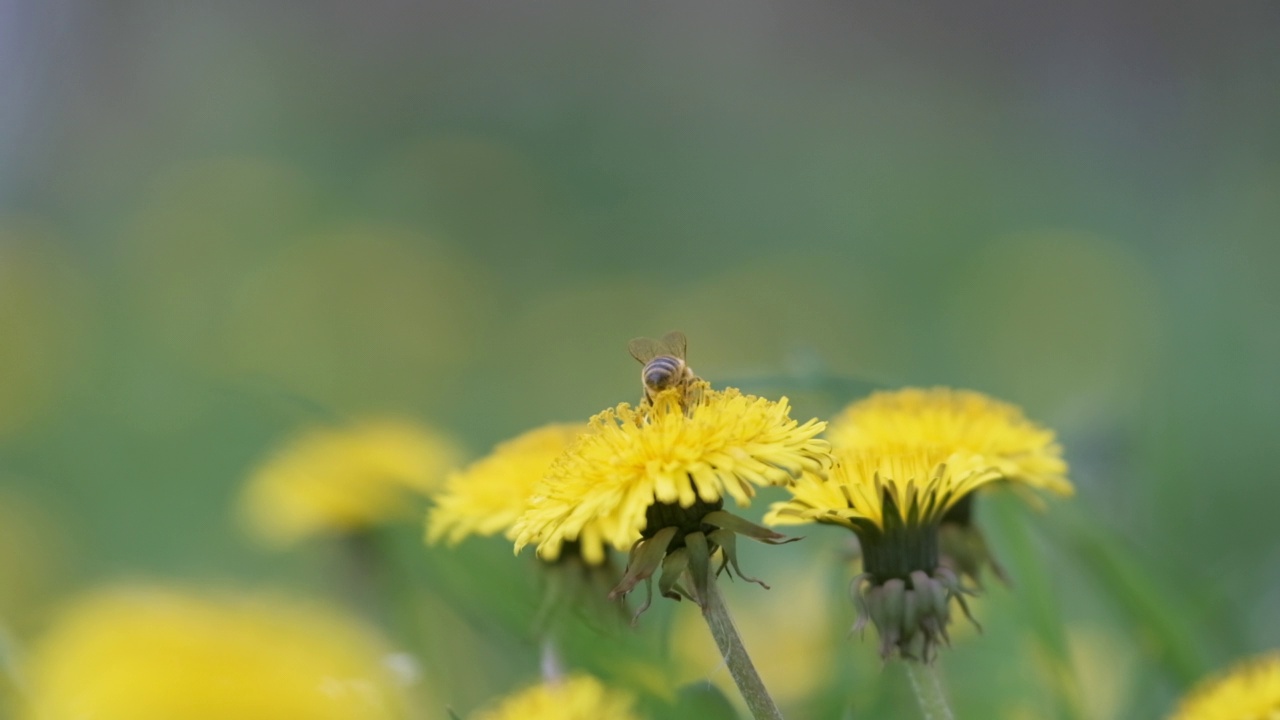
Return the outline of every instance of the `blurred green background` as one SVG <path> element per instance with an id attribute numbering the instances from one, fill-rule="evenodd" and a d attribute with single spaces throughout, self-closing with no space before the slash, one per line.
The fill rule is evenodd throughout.
<path id="1" fill-rule="evenodd" d="M 241 537 L 231 510 L 243 479 L 295 429 L 331 419 L 385 413 L 411 415 L 461 437 L 473 455 L 537 423 L 584 418 L 639 393 L 627 338 L 685 330 L 693 368 L 713 382 L 792 398 L 799 416 L 826 415 L 873 387 L 938 383 L 979 389 L 1016 403 L 1060 433 L 1080 495 L 1041 514 L 998 499 L 981 509 L 1015 586 L 993 587 L 978 609 L 986 634 L 964 632 L 942 662 L 963 717 L 1158 717 L 1193 678 L 1242 654 L 1280 645 L 1280 481 L 1271 458 L 1280 421 L 1280 131 L 1280 7 L 1273 3 L 825 3 L 347 2 L 194 4 L 0 0 L 0 468 L 0 606 L 20 639 L 38 632 L 52 602 L 97 583 L 133 578 L 280 586 L 325 593 L 327 568 L 314 547 L 272 556 Z M 764 681 L 821 658 L 788 706 L 795 717 L 913 717 L 897 668 L 881 669 L 870 642 L 845 639 L 854 612 L 844 595 L 843 535 L 818 528 L 802 544 L 747 550 L 751 568 L 775 588 L 730 587 L 755 636 L 828 637 L 830 646 L 780 649 Z M 418 526 L 405 525 L 399 545 L 438 587 L 442 642 L 458 643 L 437 693 L 462 712 L 536 675 L 536 647 L 518 629 L 538 602 L 528 567 L 501 540 L 468 542 L 457 552 L 417 549 Z M 579 660 L 626 684 L 615 634 L 585 634 Z M 690 610 L 663 601 L 637 630 L 654 636 Z M 825 611 L 799 617 L 788 589 L 804 586 Z M 700 676 L 726 674 L 707 658 Z"/>

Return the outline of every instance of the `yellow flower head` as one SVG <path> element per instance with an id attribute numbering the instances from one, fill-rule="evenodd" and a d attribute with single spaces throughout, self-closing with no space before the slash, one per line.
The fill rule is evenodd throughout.
<path id="1" fill-rule="evenodd" d="M 997 469 L 980 456 L 950 452 L 944 449 L 904 446 L 887 446 L 876 449 L 836 451 L 837 463 L 825 479 L 805 477 L 791 486 L 792 499 L 774 504 L 764 520 L 770 525 L 791 525 L 815 522 L 843 525 L 860 534 L 878 534 L 895 525 L 918 527 L 938 524 L 946 511 L 974 490 L 1001 477 Z"/>
<path id="2" fill-rule="evenodd" d="M 633 720 L 637 718 L 632 709 L 633 701 L 628 695 L 607 688 L 595 678 L 585 675 L 574 675 L 557 682 L 534 685 L 504 699 L 495 707 L 474 714 L 471 720 Z"/>
<path id="3" fill-rule="evenodd" d="M 816 438 L 826 424 L 813 419 L 802 425 L 790 418 L 787 399 L 776 402 L 733 390 L 703 390 L 701 401 L 686 411 L 681 408 L 679 392 L 666 391 L 657 395 L 646 412 L 623 404 L 592 417 L 589 430 L 551 467 L 515 528 L 517 552 L 527 544 L 536 543 L 541 558 L 556 559 L 565 541 L 579 541 L 584 559 L 597 563 L 604 555 L 606 542 L 626 552 L 642 537 L 651 507 L 663 503 L 691 509 L 697 502 L 717 506 L 726 495 L 746 506 L 754 494 L 754 486 L 784 485 L 807 473 L 823 475 L 829 462 L 827 442 Z"/>
<path id="4" fill-rule="evenodd" d="M 1169 720 L 1280 720 L 1280 652 L 1272 652 L 1240 663 L 1225 673 L 1202 682 L 1186 696 Z"/>
<path id="5" fill-rule="evenodd" d="M 385 649 L 369 630 L 339 614 L 313 605 L 289 603 L 278 598 L 199 597 L 161 589 L 135 588 L 99 592 L 71 605 L 35 647 L 27 671 L 30 693 L 25 720 L 174 720 L 277 720 L 281 718 L 389 720 L 408 716 L 408 701 L 404 691 L 384 663 Z"/>
<path id="6" fill-rule="evenodd" d="M 917 445 L 938 447 L 947 451 L 979 455 L 998 468 L 1005 479 L 1062 495 L 1072 495 L 1073 487 L 1066 477 L 1067 467 L 1053 432 L 1028 421 L 1019 408 L 973 391 L 938 388 L 928 389 L 908 388 L 900 390 L 876 393 L 849 406 L 832 421 L 828 436 L 835 448 L 865 448 L 886 445 Z"/>
<path id="7" fill-rule="evenodd" d="M 426 538 L 430 544 L 445 538 L 452 545 L 473 534 L 487 536 L 502 532 L 514 540 L 513 525 L 527 507 L 534 488 L 555 461 L 587 427 L 573 424 L 555 424 L 532 430 L 497 446 L 491 454 L 475 462 L 463 470 L 451 474 L 444 488 L 434 497 L 436 504 L 428 514 Z"/>
<path id="8" fill-rule="evenodd" d="M 411 507 L 406 499 L 430 491 L 456 462 L 460 453 L 451 441 L 430 430 L 406 421 L 369 421 L 342 428 L 312 430 L 297 437 L 254 472 L 242 496 L 242 508 L 250 529 L 260 538 L 272 544 L 287 545 L 305 537 L 331 532 L 347 532 L 367 528 L 407 514 Z"/>
<path id="9" fill-rule="evenodd" d="M 862 549 L 864 572 L 854 582 L 852 590 L 860 612 L 858 628 L 870 620 L 879 630 L 881 655 L 887 658 L 894 653 L 930 661 L 940 645 L 949 642 L 947 630 L 952 599 L 968 614 L 959 582 L 952 570 L 940 565 L 938 533 L 945 512 L 981 486 L 1001 479 L 1000 471 L 980 456 L 927 447 L 885 445 L 878 448 L 836 451 L 837 464 L 825 480 L 802 479 L 791 487 L 793 499 L 774 504 L 764 520 L 771 524 L 829 523 L 848 527 L 857 534 Z"/>

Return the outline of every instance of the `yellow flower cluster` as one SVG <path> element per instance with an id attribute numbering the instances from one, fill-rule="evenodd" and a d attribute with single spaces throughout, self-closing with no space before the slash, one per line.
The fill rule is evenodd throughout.
<path id="1" fill-rule="evenodd" d="M 977 392 L 944 388 L 907 388 L 897 391 L 876 393 L 849 406 L 832 421 L 828 436 L 836 449 L 871 449 L 905 445 L 930 446 L 946 451 L 979 455 L 997 468 L 1004 479 L 1063 495 L 1073 494 L 1073 487 L 1066 477 L 1067 467 L 1053 432 L 1027 420 L 1020 409 Z"/>
<path id="2" fill-rule="evenodd" d="M 277 598 L 225 596 L 206 597 L 153 588 L 125 588 L 93 594 L 70 607 L 36 648 L 26 669 L 30 692 L 24 720 L 228 720 L 278 720 L 282 718 L 390 720 L 408 716 L 408 697 L 384 664 L 385 648 L 369 630 L 339 614 L 315 605 L 293 603 Z"/>
<path id="3" fill-rule="evenodd" d="M 787 399 L 776 402 L 731 390 L 706 390 L 700 403 L 684 411 L 677 391 L 660 392 L 646 411 L 623 404 L 592 417 L 589 430 L 553 466 L 535 490 L 528 510 L 515 525 L 516 551 L 536 542 L 541 558 L 556 559 L 565 541 L 577 541 L 587 562 L 600 562 L 608 544 L 627 552 L 641 536 L 649 508 L 656 503 L 671 503 L 687 508 L 699 501 L 713 504 L 728 496 L 744 507 L 754 495 L 754 486 L 785 485 L 804 474 L 826 475 L 828 443 L 816 437 L 826 425 L 814 419 L 802 425 L 790 418 Z"/>
<path id="4" fill-rule="evenodd" d="M 1182 702 L 1169 720 L 1280 720 L 1280 652 L 1273 652 L 1241 662 L 1223 674 L 1200 683 Z"/>
<path id="5" fill-rule="evenodd" d="M 452 441 L 431 430 L 406 421 L 376 419 L 339 428 L 315 429 L 300 435 L 254 472 L 242 496 L 242 510 L 250 530 L 259 538 L 273 545 L 288 545 L 308 536 L 364 529 L 406 514 L 406 498 L 430 491 L 458 461 L 460 453 Z"/>
<path id="6" fill-rule="evenodd" d="M 587 427 L 573 424 L 554 424 L 530 431 L 497 446 L 491 454 L 477 461 L 461 471 L 452 473 L 441 491 L 435 495 L 435 505 L 428 514 L 426 538 L 430 544 L 445 539 L 453 545 L 470 535 L 488 536 L 503 532 L 513 540 L 512 526 L 525 510 L 535 487 L 555 461 Z"/>
<path id="7" fill-rule="evenodd" d="M 473 715 L 471 720 L 637 720 L 633 710 L 633 700 L 627 695 L 607 688 L 595 678 L 584 675 L 574 675 L 557 682 L 547 682 L 529 687 L 503 700 L 496 706 Z"/>

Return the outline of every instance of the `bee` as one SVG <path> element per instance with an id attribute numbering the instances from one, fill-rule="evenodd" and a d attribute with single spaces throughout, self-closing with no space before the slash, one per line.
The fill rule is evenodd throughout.
<path id="1" fill-rule="evenodd" d="M 644 405 L 651 406 L 654 398 L 659 392 L 673 388 L 679 388 L 681 407 L 687 411 L 701 399 L 701 379 L 696 376 L 686 362 L 687 338 L 682 332 L 674 331 L 657 340 L 650 338 L 637 338 L 630 341 L 628 347 L 630 354 L 643 365 L 641 376 L 644 393 Z"/>

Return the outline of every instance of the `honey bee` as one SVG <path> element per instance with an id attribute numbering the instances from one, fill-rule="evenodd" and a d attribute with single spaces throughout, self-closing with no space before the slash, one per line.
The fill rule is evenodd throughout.
<path id="1" fill-rule="evenodd" d="M 628 347 L 630 354 L 643 365 L 641 377 L 644 390 L 644 405 L 651 406 L 654 398 L 659 392 L 673 388 L 679 388 L 681 407 L 687 411 L 700 400 L 702 381 L 693 372 L 686 362 L 687 338 L 682 332 L 673 331 L 656 340 L 651 338 L 637 338 L 630 341 Z"/>

